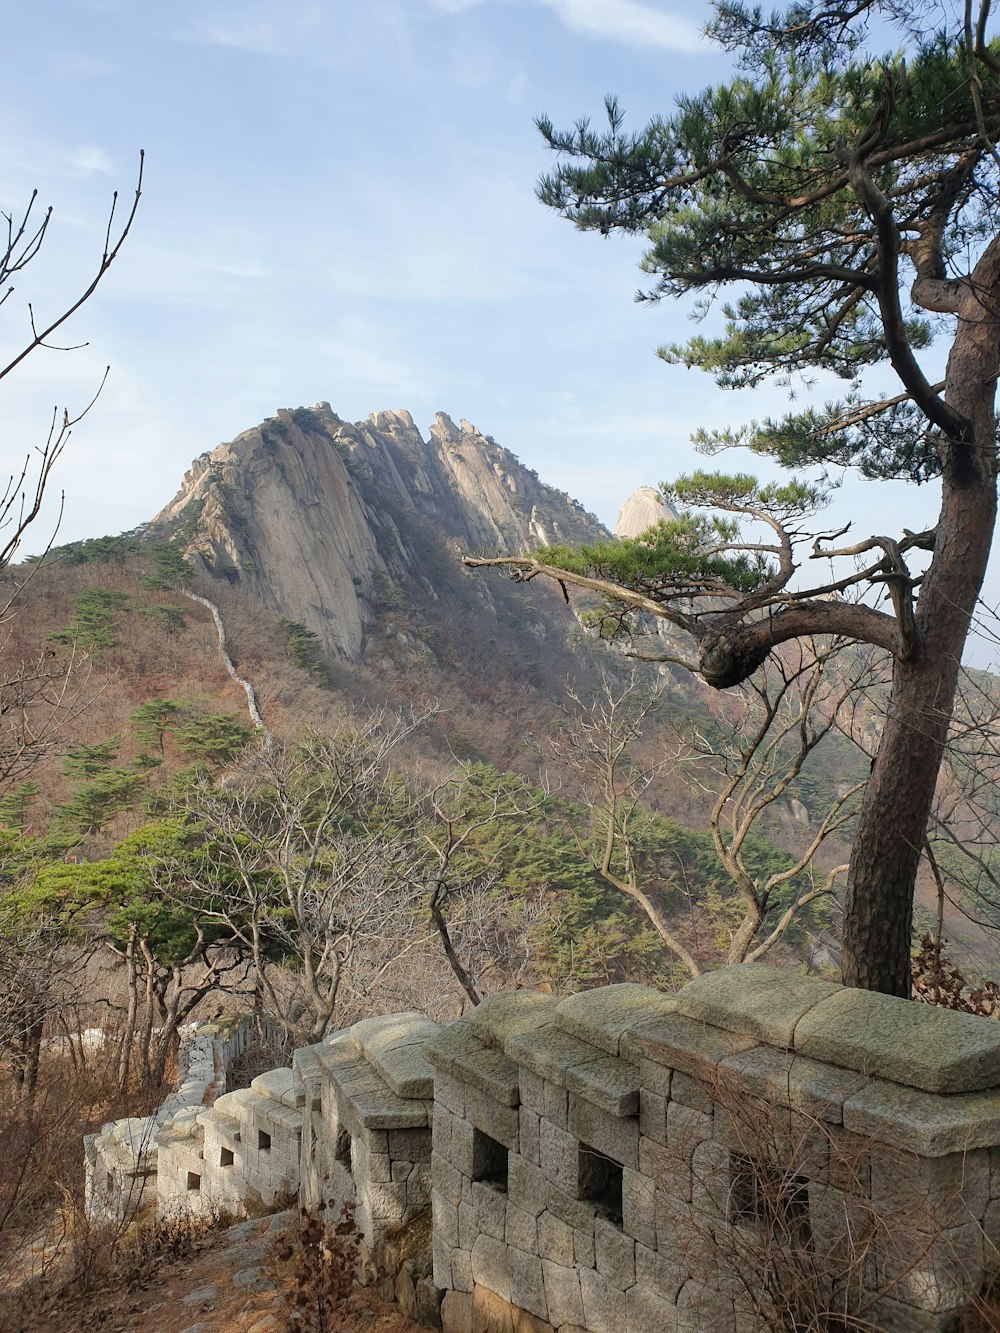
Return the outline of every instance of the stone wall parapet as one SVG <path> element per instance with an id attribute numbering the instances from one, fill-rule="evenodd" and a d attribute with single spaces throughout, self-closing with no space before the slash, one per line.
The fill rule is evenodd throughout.
<path id="1" fill-rule="evenodd" d="M 562 998 L 527 991 L 494 995 L 444 1029 L 415 1012 L 371 1018 L 294 1054 L 291 1068 L 262 1073 L 244 1091 L 219 1095 L 201 1052 L 198 1076 L 210 1106 L 181 1098 L 168 1117 L 110 1125 L 104 1158 L 156 1186 L 162 1207 L 242 1211 L 280 1207 L 295 1196 L 304 1208 L 353 1206 L 369 1265 L 388 1295 L 402 1293 L 432 1318 L 439 1307 L 446 1333 L 531 1329 L 531 1333 L 760 1333 L 786 1326 L 817 1327 L 837 1313 L 895 1333 L 950 1333 L 985 1283 L 1000 1271 L 1000 1025 L 754 964 L 705 975 L 673 995 L 626 983 Z"/>

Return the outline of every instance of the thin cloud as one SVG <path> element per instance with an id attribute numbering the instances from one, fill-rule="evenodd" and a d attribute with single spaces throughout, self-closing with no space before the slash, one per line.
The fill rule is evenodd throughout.
<path id="1" fill-rule="evenodd" d="M 553 10 L 567 28 L 583 36 L 605 38 L 642 46 L 651 45 L 674 51 L 691 52 L 704 48 L 705 40 L 699 27 L 689 21 L 632 0 L 540 0 Z"/>
<path id="2" fill-rule="evenodd" d="M 110 176 L 114 175 L 114 165 L 109 155 L 102 149 L 93 145 L 83 145 L 72 152 L 68 163 L 71 174 L 78 177 L 84 177 L 95 174 Z"/>
<path id="3" fill-rule="evenodd" d="M 701 29 L 694 23 L 638 0 L 530 0 L 534 5 L 549 8 L 566 28 L 578 35 L 590 38 L 607 39 L 637 46 L 652 46 L 678 52 L 702 51 L 706 44 Z M 457 14 L 495 0 L 428 0 L 432 8 L 450 14 Z"/>

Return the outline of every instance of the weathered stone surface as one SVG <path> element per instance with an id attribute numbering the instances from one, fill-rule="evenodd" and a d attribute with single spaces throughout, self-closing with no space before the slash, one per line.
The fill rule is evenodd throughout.
<path id="1" fill-rule="evenodd" d="M 575 1195 L 578 1178 L 579 1144 L 572 1134 L 555 1126 L 546 1120 L 542 1120 L 540 1126 L 540 1142 L 541 1170 L 545 1179 L 570 1195 Z"/>
<path id="2" fill-rule="evenodd" d="M 568 1092 L 565 1086 L 547 1078 L 543 1085 L 544 1118 L 551 1123 L 564 1130 L 568 1128 Z"/>
<path id="3" fill-rule="evenodd" d="M 454 1115 L 462 1118 L 465 1113 L 465 1087 L 449 1073 L 439 1071 L 435 1073 L 434 1086 L 434 1099 L 433 1106 L 442 1105 Z"/>
<path id="4" fill-rule="evenodd" d="M 427 1107 L 424 1101 L 397 1096 L 371 1069 L 367 1080 L 355 1079 L 345 1091 L 350 1108 L 363 1128 L 387 1130 L 425 1127 L 428 1123 Z"/>
<path id="5" fill-rule="evenodd" d="M 619 1118 L 612 1115 L 575 1094 L 571 1094 L 569 1109 L 569 1131 L 578 1140 L 606 1155 L 622 1165 L 636 1170 L 638 1164 L 639 1125 L 637 1117 Z"/>
<path id="6" fill-rule="evenodd" d="M 619 1056 L 622 1037 L 638 1024 L 656 1016 L 673 1012 L 676 1006 L 676 997 L 645 986 L 632 983 L 623 983 L 578 993 L 561 1001 L 555 1011 L 555 1024 L 565 1032 L 613 1056 Z"/>
<path id="7" fill-rule="evenodd" d="M 537 1165 L 540 1161 L 540 1117 L 538 1113 L 523 1105 L 519 1109 L 519 1149 L 522 1156 Z"/>
<path id="8" fill-rule="evenodd" d="M 558 1265 L 570 1266 L 574 1263 L 573 1248 L 573 1232 L 569 1226 L 546 1209 L 537 1218 L 538 1252 L 541 1259 L 549 1260 Z"/>
<path id="9" fill-rule="evenodd" d="M 524 1065 L 519 1065 L 519 1084 L 520 1098 L 522 1107 L 528 1107 L 539 1115 L 544 1109 L 543 1094 L 544 1078 Z"/>
<path id="10" fill-rule="evenodd" d="M 472 1249 L 472 1267 L 474 1282 L 485 1287 L 507 1300 L 511 1300 L 510 1287 L 510 1271 L 507 1245 L 502 1241 L 489 1236 L 479 1235 Z"/>
<path id="11" fill-rule="evenodd" d="M 718 1078 L 718 1065 L 727 1058 L 758 1044 L 755 1038 L 727 1031 L 674 1012 L 651 1020 L 636 1027 L 623 1038 L 621 1055 L 633 1061 L 641 1057 L 668 1070 L 679 1070 L 713 1086 Z M 644 1078 L 646 1067 L 640 1066 Z"/>
<path id="12" fill-rule="evenodd" d="M 511 1279 L 511 1301 L 515 1306 L 532 1314 L 541 1319 L 548 1319 L 548 1311 L 541 1262 L 536 1254 L 521 1249 L 513 1245 L 508 1245 L 508 1257 Z"/>
<path id="13" fill-rule="evenodd" d="M 417 1010 L 376 1016 L 356 1022 L 349 1030 L 348 1039 L 352 1046 L 370 1060 L 374 1054 L 409 1044 L 421 1045 L 439 1032 L 438 1025 Z"/>
<path id="14" fill-rule="evenodd" d="M 595 1219 L 594 1235 L 595 1241 L 595 1262 L 597 1271 L 616 1287 L 624 1291 L 636 1282 L 635 1257 L 635 1240 L 606 1218 L 599 1215 Z"/>
<path id="15" fill-rule="evenodd" d="M 451 1258 L 452 1279 L 455 1290 L 465 1292 L 472 1292 L 474 1284 L 472 1270 L 471 1249 L 458 1248 L 452 1251 Z"/>
<path id="16" fill-rule="evenodd" d="M 391 1046 L 365 1054 L 375 1071 L 384 1081 L 394 1094 L 402 1098 L 433 1098 L 433 1070 L 423 1053 L 420 1044 L 415 1042 Z"/>
<path id="17" fill-rule="evenodd" d="M 505 1239 L 507 1244 L 525 1252 L 538 1253 L 538 1243 L 537 1214 L 518 1206 L 514 1201 L 509 1199 L 507 1203 Z"/>
<path id="18" fill-rule="evenodd" d="M 830 1153 L 830 1132 L 824 1123 L 787 1107 L 758 1103 L 755 1099 L 730 1096 L 725 1105 L 716 1103 L 712 1138 L 718 1143 L 738 1153 L 770 1162 L 789 1175 L 826 1179 Z"/>
<path id="19" fill-rule="evenodd" d="M 441 1306 L 442 1333 L 472 1333 L 472 1322 L 473 1306 L 471 1288 L 468 1292 L 455 1290 L 446 1291 Z"/>
<path id="20" fill-rule="evenodd" d="M 597 1272 L 585 1269 L 580 1272 L 580 1281 L 585 1327 L 593 1333 L 626 1333 L 625 1293 Z"/>
<path id="21" fill-rule="evenodd" d="M 452 1256 L 458 1245 L 449 1241 L 439 1230 L 435 1222 L 432 1238 L 432 1269 L 434 1281 L 437 1287 L 447 1291 L 455 1286 L 452 1269 Z"/>
<path id="22" fill-rule="evenodd" d="M 707 1333 L 708 1329 L 715 1333 L 731 1333 L 735 1326 L 735 1314 L 732 1301 L 711 1288 L 691 1278 L 681 1289 L 677 1302 L 677 1333 Z"/>
<path id="23" fill-rule="evenodd" d="M 669 1100 L 671 1096 L 673 1069 L 665 1066 L 650 1059 L 643 1057 L 639 1059 L 639 1080 L 641 1090 L 656 1094 L 665 1100 Z M 633 1043 L 630 1036 L 625 1043 L 630 1049 L 630 1053 L 634 1059 Z"/>
<path id="24" fill-rule="evenodd" d="M 864 1311 L 864 1318 L 870 1327 L 879 1329 L 879 1333 L 954 1333 L 959 1326 L 960 1310 L 944 1311 L 935 1313 L 921 1311 L 890 1296 L 881 1296 L 874 1300 Z"/>
<path id="25" fill-rule="evenodd" d="M 511 1200 L 520 1208 L 537 1218 L 546 1208 L 546 1178 L 542 1169 L 519 1154 L 510 1154 L 508 1166 L 508 1190 Z"/>
<path id="26" fill-rule="evenodd" d="M 455 1060 L 460 1056 L 475 1053 L 482 1049 L 482 1044 L 472 1031 L 468 1017 L 466 1017 L 438 1030 L 422 1047 L 425 1058 L 436 1070 L 444 1074 L 452 1074 Z M 435 1097 L 439 1096 L 435 1088 Z"/>
<path id="27" fill-rule="evenodd" d="M 472 1189 L 472 1201 L 475 1212 L 476 1229 L 481 1233 L 499 1240 L 506 1240 L 506 1221 L 508 1201 L 506 1194 L 491 1186 L 480 1182 L 474 1182 Z"/>
<path id="28" fill-rule="evenodd" d="M 674 1071 L 671 1082 L 670 1099 L 678 1104 L 709 1113 L 712 1111 L 715 1098 L 715 1090 L 702 1080 L 679 1071 Z"/>
<path id="29" fill-rule="evenodd" d="M 791 1047 L 794 1033 L 803 1016 L 829 997 L 843 990 L 837 984 L 753 962 L 707 972 L 687 984 L 675 997 L 677 1013 L 744 1036 L 750 1036 L 775 1047 Z"/>
<path id="30" fill-rule="evenodd" d="M 251 1082 L 251 1088 L 255 1091 L 282 1103 L 291 1108 L 295 1108 L 298 1104 L 294 1083 L 294 1074 L 292 1068 L 279 1068 L 257 1075 Z"/>
<path id="31" fill-rule="evenodd" d="M 622 1230 L 629 1236 L 652 1247 L 656 1245 L 655 1212 L 655 1187 L 653 1177 L 625 1167 L 623 1171 L 622 1190 Z M 640 1166 L 642 1162 L 642 1148 L 640 1139 Z"/>
<path id="32" fill-rule="evenodd" d="M 566 1088 L 616 1117 L 635 1116 L 639 1110 L 639 1079 L 637 1066 L 620 1058 L 606 1057 L 583 1065 L 571 1067 L 566 1072 Z"/>
<path id="33" fill-rule="evenodd" d="M 666 1124 L 667 1102 L 665 1098 L 642 1088 L 640 1092 L 640 1134 L 658 1143 L 666 1144 Z"/>
<path id="34" fill-rule="evenodd" d="M 797 1053 L 925 1091 L 951 1094 L 981 1091 L 1000 1085 L 1000 1032 L 997 1025 L 972 1015 L 866 991 L 843 989 L 830 996 L 802 1019 L 795 1032 L 794 1043 Z"/>
<path id="35" fill-rule="evenodd" d="M 605 1053 L 593 1045 L 569 1035 L 551 1021 L 530 1030 L 512 1034 L 505 1042 L 505 1053 L 523 1070 L 527 1070 L 544 1079 L 552 1081 L 562 1087 L 566 1087 L 566 1071 L 603 1059 Z M 534 1110 L 543 1109 L 535 1105 Z"/>
<path id="36" fill-rule="evenodd" d="M 457 1206 L 462 1200 L 462 1185 L 463 1177 L 461 1173 L 453 1167 L 449 1161 L 435 1152 L 432 1156 L 432 1183 L 434 1191 L 441 1193 L 445 1199 L 449 1200 Z"/>
<path id="37" fill-rule="evenodd" d="M 688 1268 L 677 1262 L 673 1254 L 659 1251 L 637 1242 L 635 1252 L 636 1274 L 636 1286 L 645 1289 L 652 1289 L 663 1297 L 669 1305 L 674 1306 L 681 1288 L 690 1276 Z"/>
<path id="38" fill-rule="evenodd" d="M 580 1246 L 585 1238 L 589 1236 L 589 1247 L 584 1244 L 583 1253 L 590 1252 L 589 1266 L 593 1266 L 593 1233 L 594 1211 L 592 1204 L 579 1201 L 575 1196 L 575 1186 L 573 1194 L 563 1190 L 549 1180 L 546 1185 L 546 1202 L 547 1210 L 570 1227 L 574 1234 L 574 1255 L 578 1256 Z M 576 1262 L 583 1264 L 584 1260 L 577 1257 Z"/>
<path id="39" fill-rule="evenodd" d="M 865 1086 L 867 1077 L 857 1072 L 833 1066 L 786 1051 L 764 1046 L 758 1046 L 727 1058 L 720 1063 L 719 1070 L 724 1086 L 731 1086 L 735 1096 L 749 1095 L 791 1106 L 804 1113 L 832 1124 L 842 1123 L 844 1102 Z"/>
<path id="40" fill-rule="evenodd" d="M 502 1103 L 477 1088 L 468 1086 L 465 1093 L 466 1116 L 471 1123 L 482 1132 L 501 1143 L 511 1151 L 518 1151 L 519 1120 L 517 1108 Z"/>
<path id="41" fill-rule="evenodd" d="M 547 1306 L 550 1320 L 557 1327 L 564 1325 L 582 1325 L 584 1318 L 579 1272 L 571 1266 L 572 1256 L 569 1264 L 556 1263 L 543 1257 L 541 1262 Z"/>
<path id="42" fill-rule="evenodd" d="M 679 1318 L 676 1306 L 654 1290 L 638 1283 L 626 1292 L 626 1333 L 676 1333 Z"/>
<path id="43" fill-rule="evenodd" d="M 500 1050 L 481 1047 L 457 1056 L 452 1069 L 453 1076 L 481 1091 L 503 1105 L 516 1108 L 519 1104 L 519 1092 L 518 1069 L 516 1063 Z"/>
<path id="44" fill-rule="evenodd" d="M 931 1158 L 1000 1143 L 1000 1091 L 941 1096 L 880 1080 L 873 1080 L 844 1103 L 844 1125 L 846 1129 Z"/>
<path id="45" fill-rule="evenodd" d="M 874 1208 L 894 1226 L 911 1233 L 933 1232 L 983 1220 L 989 1200 L 989 1153 L 985 1148 L 930 1158 L 923 1158 L 886 1146 L 871 1156 L 871 1198 Z"/>
<path id="46" fill-rule="evenodd" d="M 880 1287 L 888 1290 L 894 1298 L 919 1310 L 935 1313 L 952 1310 L 971 1300 L 981 1289 L 985 1274 L 982 1230 L 976 1222 L 942 1231 L 917 1246 L 902 1228 L 880 1245 L 879 1262 Z"/>
<path id="47" fill-rule="evenodd" d="M 476 1284 L 473 1289 L 472 1333 L 518 1333 L 515 1327 L 515 1311 L 507 1299 L 495 1293 L 487 1287 Z"/>
<path id="48" fill-rule="evenodd" d="M 464 1175 L 471 1178 L 475 1171 L 474 1154 L 474 1146 L 475 1132 L 473 1126 L 465 1119 L 454 1117 L 447 1152 L 435 1142 L 434 1151 L 446 1155 L 453 1166 Z"/>
<path id="49" fill-rule="evenodd" d="M 491 995 L 484 998 L 469 1017 L 469 1025 L 476 1038 L 485 1046 L 502 1051 L 509 1036 L 528 1031 L 551 1019 L 551 1014 L 557 1003 L 556 997 L 532 991 L 522 990 Z"/>

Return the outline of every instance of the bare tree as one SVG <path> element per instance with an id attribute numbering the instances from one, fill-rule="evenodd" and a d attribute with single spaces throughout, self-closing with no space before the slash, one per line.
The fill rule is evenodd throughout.
<path id="1" fill-rule="evenodd" d="M 14 661 L 0 675 L 0 792 L 6 791 L 27 778 L 41 758 L 52 751 L 95 700 L 99 691 L 91 685 L 91 664 L 87 654 L 74 651 L 61 659 L 52 648 L 31 659 Z M 0 645 L 0 658 L 7 656 Z"/>
<path id="2" fill-rule="evenodd" d="M 474 780 L 471 769 L 464 766 L 429 793 L 425 802 L 430 819 L 421 841 L 430 856 L 430 867 L 425 873 L 427 911 L 453 973 L 473 1006 L 482 999 L 482 975 L 499 970 L 508 980 L 525 975 L 530 954 L 530 931 L 544 912 L 540 900 L 529 911 L 526 903 L 513 904 L 499 893 L 488 855 L 484 860 L 480 835 L 508 822 L 523 824 L 542 809 L 546 793 L 504 775 L 486 791 Z M 513 966 L 513 955 L 522 952 L 521 963 Z"/>
<path id="3" fill-rule="evenodd" d="M 712 735 L 696 730 L 687 735 L 691 753 L 707 761 L 712 795 L 708 822 L 716 853 L 741 901 L 743 915 L 732 934 L 726 960 L 728 964 L 759 960 L 782 939 L 795 918 L 817 900 L 831 896 L 848 865 L 836 865 L 824 874 L 816 872 L 816 858 L 831 835 L 844 832 L 853 820 L 868 777 L 844 784 L 812 823 L 804 844 L 784 868 L 761 876 L 752 871 L 747 854 L 763 817 L 780 802 L 788 801 L 808 759 L 830 735 L 853 731 L 856 704 L 886 677 L 883 659 L 836 638 L 802 638 L 770 658 L 740 690 L 729 708 L 713 710 L 719 729 Z"/>
<path id="4" fill-rule="evenodd" d="M 67 445 L 73 428 L 90 411 L 107 377 L 107 370 L 92 400 L 72 416 L 67 409 L 54 408 L 44 444 L 27 454 L 19 472 L 12 473 L 0 495 L 0 570 L 11 564 L 30 526 L 39 517 L 53 468 Z M 63 325 L 91 299 L 119 255 L 133 225 L 142 191 L 144 156 L 142 152 L 133 199 L 122 221 L 118 221 L 119 192 L 114 194 L 107 221 L 102 252 L 94 270 L 75 295 L 53 314 L 40 317 L 31 301 L 27 303 L 28 332 L 20 348 L 0 368 L 0 381 L 7 377 L 38 349 L 70 351 L 75 348 L 50 341 Z M 41 252 L 54 216 L 51 206 L 39 217 L 37 189 L 20 215 L 1 213 L 6 225 L 6 242 L 0 242 L 0 306 L 6 304 L 16 291 L 22 274 Z M 16 589 L 0 608 L 0 618 L 9 611 Z"/>
<path id="5" fill-rule="evenodd" d="M 670 920 L 658 892 L 660 885 L 644 883 L 637 859 L 637 838 L 642 839 L 642 826 L 649 816 L 642 801 L 669 761 L 640 765 L 633 752 L 661 698 L 659 692 L 645 689 L 636 673 L 621 687 L 607 676 L 593 696 L 585 701 L 572 685 L 567 687 L 568 698 L 575 707 L 564 730 L 549 738 L 550 749 L 579 774 L 595 837 L 583 837 L 571 822 L 566 827 L 582 855 L 605 883 L 638 904 L 666 948 L 694 978 L 702 972 L 698 960 Z"/>
<path id="6" fill-rule="evenodd" d="M 572 688 L 568 696 L 576 707 L 567 727 L 549 743 L 579 773 L 591 822 L 589 839 L 570 826 L 575 843 L 604 882 L 639 904 L 667 950 L 695 977 L 707 961 L 688 930 L 664 906 L 662 877 L 643 870 L 649 815 L 647 803 L 666 768 L 673 767 L 708 798 L 708 827 L 718 862 L 735 892 L 727 964 L 762 959 L 814 902 L 833 895 L 844 864 L 819 874 L 815 862 L 826 842 L 852 821 L 866 779 L 843 784 L 821 811 L 799 850 L 779 869 L 758 872 L 752 855 L 764 818 L 794 798 L 795 785 L 812 753 L 833 733 L 848 734 L 857 729 L 856 706 L 885 675 L 879 658 L 837 640 L 802 639 L 770 659 L 737 693 L 712 708 L 711 725 L 679 729 L 666 757 L 653 764 L 636 759 L 636 745 L 649 729 L 659 693 L 645 689 L 635 674 L 622 686 L 607 678 L 592 698 L 584 699 Z"/>
<path id="7" fill-rule="evenodd" d="M 342 978 L 362 944 L 382 945 L 386 967 L 400 959 L 414 941 L 422 887 L 412 882 L 411 863 L 416 857 L 412 801 L 389 770 L 389 757 L 425 718 L 382 713 L 331 737 L 312 732 L 293 745 L 268 737 L 247 750 L 236 768 L 219 781 L 202 777 L 187 797 L 187 813 L 204 828 L 205 837 L 195 864 L 162 865 L 154 872 L 179 900 L 187 902 L 202 922 L 222 927 L 228 940 L 249 957 L 260 1003 L 300 1044 L 320 1041 L 334 1021 Z"/>

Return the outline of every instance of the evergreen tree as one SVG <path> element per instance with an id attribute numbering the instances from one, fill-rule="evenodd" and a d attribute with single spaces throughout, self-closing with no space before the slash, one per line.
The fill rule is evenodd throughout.
<path id="1" fill-rule="evenodd" d="M 178 724 L 183 711 L 180 705 L 166 698 L 154 698 L 135 708 L 130 717 L 135 738 L 140 745 L 158 747 L 161 757 L 164 752 L 164 742 L 166 734 Z"/>
<path id="2" fill-rule="evenodd" d="M 127 595 L 118 591 L 100 588 L 90 588 L 79 593 L 74 600 L 74 610 L 68 629 L 52 635 L 53 641 L 72 644 L 84 650 L 98 654 L 119 644 L 119 628 L 118 613 L 128 607 L 129 601 Z"/>
<path id="3" fill-rule="evenodd" d="M 711 32 L 739 62 L 732 82 L 680 100 L 676 112 L 628 134 L 618 102 L 609 98 L 607 131 L 597 132 L 585 120 L 563 133 L 542 117 L 539 129 L 563 161 L 540 184 L 540 198 L 583 229 L 644 235 L 650 301 L 699 294 L 698 316 L 709 313 L 720 290 L 734 290 L 722 332 L 660 349 L 665 361 L 705 369 L 724 387 L 748 387 L 831 371 L 846 383 L 840 400 L 698 439 L 706 450 L 741 444 L 790 468 L 852 467 L 865 476 L 941 484 L 941 514 L 932 532 L 900 531 L 845 545 L 809 533 L 810 520 L 825 500 L 823 484 L 762 485 L 750 476 L 700 472 L 664 488 L 682 516 L 637 540 L 542 552 L 513 562 L 519 578 L 544 573 L 608 597 L 616 627 L 637 611 L 669 620 L 693 645 L 682 660 L 717 689 L 743 682 L 778 645 L 806 634 L 837 634 L 884 648 L 894 660 L 888 715 L 858 819 L 844 901 L 843 972 L 847 984 L 909 996 L 912 907 L 915 881 L 967 636 L 986 568 L 995 523 L 997 466 L 995 392 L 1000 344 L 1000 212 L 997 207 L 1000 121 L 1000 49 L 989 33 L 989 7 L 951 23 L 943 11 L 864 2 L 844 9 L 805 0 L 768 19 L 739 0 L 721 0 Z M 861 49 L 873 14 L 898 22 L 901 49 L 877 61 Z M 919 354 L 944 329 L 952 337 L 944 378 L 937 383 L 922 367 Z M 849 561 L 838 574 L 804 585 L 793 580 L 802 556 Z M 895 371 L 899 392 L 881 398 L 864 393 L 863 373 L 881 364 Z"/>

